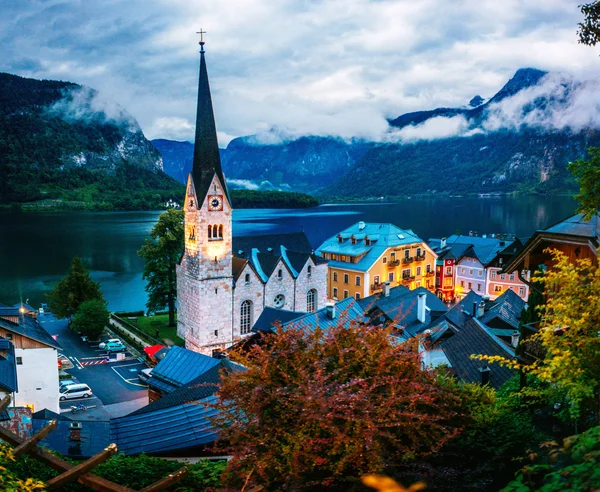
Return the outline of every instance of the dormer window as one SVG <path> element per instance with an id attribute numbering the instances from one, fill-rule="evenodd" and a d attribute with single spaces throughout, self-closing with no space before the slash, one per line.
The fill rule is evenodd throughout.
<path id="1" fill-rule="evenodd" d="M 355 237 L 351 237 L 351 244 L 356 245 L 357 241 Z"/>
<path id="2" fill-rule="evenodd" d="M 341 243 L 343 242 L 343 239 L 341 235 L 338 235 L 338 242 Z"/>
<path id="3" fill-rule="evenodd" d="M 370 246 L 371 244 L 371 240 L 367 238 L 365 238 L 365 245 Z"/>

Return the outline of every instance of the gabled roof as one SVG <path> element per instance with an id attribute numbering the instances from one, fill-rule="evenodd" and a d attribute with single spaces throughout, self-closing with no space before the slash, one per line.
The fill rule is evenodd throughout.
<path id="1" fill-rule="evenodd" d="M 48 448 L 67 457 L 75 459 L 82 459 L 89 458 L 97 454 L 107 447 L 110 443 L 109 436 L 109 422 L 103 421 L 82 421 L 81 437 L 81 441 L 75 442 L 70 440 L 70 427 L 72 420 L 58 415 L 47 410 L 49 418 L 39 414 L 43 412 L 36 412 L 32 417 L 32 429 L 34 433 L 40 431 L 49 421 L 54 419 L 58 420 L 56 429 L 40 442 L 40 446 Z"/>
<path id="2" fill-rule="evenodd" d="M 133 412 L 129 415 L 138 415 L 174 406 L 198 401 L 213 395 L 218 391 L 223 372 L 240 371 L 244 370 L 243 366 L 234 363 L 226 359 L 221 359 L 218 364 L 191 381 L 177 389 L 155 401 Z"/>
<path id="3" fill-rule="evenodd" d="M 58 349 L 62 348 L 60 344 L 48 333 L 36 319 L 28 315 L 22 315 L 17 308 L 2 308 L 2 312 L 0 314 L 0 327 L 26 337 L 32 339 L 49 346 Z M 11 319 L 18 319 L 18 323 L 11 321 L 2 317 L 3 316 L 11 317 Z"/>
<path id="4" fill-rule="evenodd" d="M 489 367 L 491 370 L 489 384 L 495 388 L 499 387 L 515 375 L 517 371 L 501 365 L 471 358 L 472 354 L 478 355 L 501 356 L 511 360 L 515 360 L 514 350 L 490 332 L 487 327 L 475 319 L 470 319 L 459 332 L 440 344 L 442 350 L 446 356 L 455 374 L 464 381 L 474 383 L 481 383 L 481 368 Z"/>
<path id="5" fill-rule="evenodd" d="M 263 310 L 261 314 L 254 324 L 252 331 L 257 332 L 268 332 L 273 331 L 273 328 L 278 322 L 283 324 L 300 317 L 306 313 L 278 309 L 266 306 Z"/>
<path id="6" fill-rule="evenodd" d="M 460 244 L 454 243 L 450 245 L 447 245 L 443 248 L 440 247 L 441 240 L 437 239 L 429 239 L 428 243 L 432 249 L 436 252 L 438 256 L 438 260 L 450 259 L 459 260 L 463 257 L 465 253 L 472 245 L 470 244 Z"/>
<path id="7" fill-rule="evenodd" d="M 600 212 L 587 221 L 583 219 L 583 214 L 576 214 L 545 229 L 536 231 L 515 256 L 503 267 L 503 272 L 510 273 L 519 269 L 524 260 L 525 256 L 536 250 L 540 252 L 545 248 L 545 243 L 555 241 L 566 241 L 583 245 L 592 244 L 592 253 L 596 254 L 597 249 L 600 244 Z"/>
<path id="8" fill-rule="evenodd" d="M 209 420 L 219 412 L 209 406 L 216 402 L 216 397 L 211 396 L 197 402 L 178 405 L 137 415 L 131 415 L 111 420 L 110 425 L 110 441 L 116 443 L 120 452 L 127 454 L 138 454 L 143 453 L 156 454 L 193 448 L 209 444 L 215 441 L 218 436 L 218 431 Z"/>
<path id="9" fill-rule="evenodd" d="M 249 259 L 251 250 L 255 248 L 262 252 L 268 253 L 269 249 L 278 254 L 280 250 L 280 246 L 284 246 L 288 250 L 301 253 L 312 253 L 313 249 L 304 232 L 296 232 L 292 233 L 272 234 L 241 236 L 234 236 L 232 240 L 233 255 L 242 258 Z"/>
<path id="10" fill-rule="evenodd" d="M 14 345 L 9 341 L 1 337 L 0 338 L 0 351 L 7 351 L 5 356 L 0 355 L 0 389 L 7 392 L 14 392 L 18 390 L 15 353 Z"/>
<path id="11" fill-rule="evenodd" d="M 514 240 L 495 237 L 485 237 L 471 236 L 453 235 L 447 238 L 446 243 L 447 247 L 460 246 L 472 247 L 467 249 L 459 256 L 469 256 L 477 258 L 486 267 L 496 256 L 499 252 L 507 248 Z M 432 246 L 440 244 L 440 239 L 432 238 L 428 241 Z"/>
<path id="12" fill-rule="evenodd" d="M 63 415 L 54 412 L 48 409 L 44 408 L 44 409 L 38 411 L 32 414 L 32 419 L 38 419 L 50 421 L 51 420 L 62 420 L 72 422 L 72 420 Z"/>
<path id="13" fill-rule="evenodd" d="M 473 291 L 471 291 L 451 308 L 444 316 L 447 319 L 458 329 L 462 328 L 468 320 L 472 318 L 475 314 L 473 311 L 475 302 L 478 306 L 484 298 Z"/>
<path id="14" fill-rule="evenodd" d="M 203 46 L 201 52 L 198 92 L 195 137 L 192 176 L 197 197 L 201 201 L 207 194 L 215 173 L 219 179 L 230 204 L 231 202 L 221 165 L 214 114 Z"/>
<path id="15" fill-rule="evenodd" d="M 364 255 L 357 263 L 334 261 L 329 262 L 330 267 L 359 271 L 368 271 L 371 267 L 384 253 L 388 248 L 405 246 L 416 243 L 426 243 L 410 229 L 402 229 L 390 223 L 370 223 L 358 222 L 326 240 L 320 245 L 316 252 L 321 256 L 325 253 L 340 254 L 358 257 Z M 352 237 L 356 239 L 356 244 L 352 244 Z M 368 237 L 370 244 L 365 243 Z"/>
<path id="16" fill-rule="evenodd" d="M 213 367 L 219 364 L 219 360 L 199 353 L 176 346 L 172 346 L 166 355 L 153 369 L 148 384 L 150 386 L 166 392 L 170 392 L 191 381 Z"/>
<path id="17" fill-rule="evenodd" d="M 485 313 L 479 320 L 486 325 L 497 319 L 508 325 L 515 330 L 518 328 L 522 309 L 524 308 L 526 304 L 524 300 L 520 297 L 511 289 L 507 289 L 504 293 L 495 300 L 491 302 Z"/>

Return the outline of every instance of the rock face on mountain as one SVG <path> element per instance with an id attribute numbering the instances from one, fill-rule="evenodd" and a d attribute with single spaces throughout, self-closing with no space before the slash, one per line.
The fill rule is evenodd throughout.
<path id="1" fill-rule="evenodd" d="M 166 139 L 156 139 L 151 141 L 152 145 L 158 150 L 162 157 L 163 163 L 163 169 L 165 173 L 182 183 L 186 183 L 188 175 L 192 168 L 193 160 L 193 150 L 194 146 L 191 142 L 183 141 L 174 141 Z"/>
<path id="2" fill-rule="evenodd" d="M 102 193 L 111 176 L 115 178 L 122 166 L 134 167 L 126 175 L 154 174 L 151 179 L 144 180 L 144 186 L 166 190 L 174 185 L 173 181 L 162 172 L 163 164 L 160 154 L 145 137 L 135 119 L 116 104 L 101 98 L 96 90 L 68 82 L 28 79 L 0 72 L 0 178 L 0 203 L 23 202 L 46 198 L 60 198 L 64 193 L 81 186 Z M 91 189 L 99 180 L 104 183 L 95 190 Z"/>

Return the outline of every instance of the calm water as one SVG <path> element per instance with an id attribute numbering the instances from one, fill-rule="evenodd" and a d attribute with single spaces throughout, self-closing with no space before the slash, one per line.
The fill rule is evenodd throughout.
<path id="1" fill-rule="evenodd" d="M 18 213 L 0 212 L 0 303 L 10 304 L 27 300 L 37 308 L 44 300 L 44 295 L 66 271 L 72 258 L 77 255 L 85 259 L 92 271 L 92 277 L 100 283 L 112 310 L 144 309 L 146 296 L 141 275 L 143 264 L 136 253 L 156 221 L 160 212 L 127 212 L 117 213 L 39 212 Z M 239 210 L 234 212 L 234 235 L 304 231 L 315 248 L 326 238 L 359 220 L 375 222 L 391 222 L 403 228 L 411 228 L 422 238 L 446 236 L 458 231 L 465 233 L 472 230 L 482 233 L 511 232 L 523 237 L 529 236 L 537 229 L 546 227 L 572 214 L 577 205 L 571 197 L 501 197 L 497 198 L 432 199 L 412 200 L 390 204 L 327 205 L 307 210 Z"/>

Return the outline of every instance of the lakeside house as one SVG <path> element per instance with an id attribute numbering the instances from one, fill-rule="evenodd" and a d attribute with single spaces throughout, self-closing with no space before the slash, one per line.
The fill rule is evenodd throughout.
<path id="1" fill-rule="evenodd" d="M 423 287 L 434 291 L 435 263 L 437 256 L 429 246 L 411 230 L 405 230 L 388 223 L 374 223 L 358 222 L 326 240 L 317 248 L 316 253 L 329 262 L 327 281 L 328 297 L 334 301 L 351 297 L 359 300 L 381 291 L 386 282 L 392 286 L 403 285 L 411 289 Z"/>

